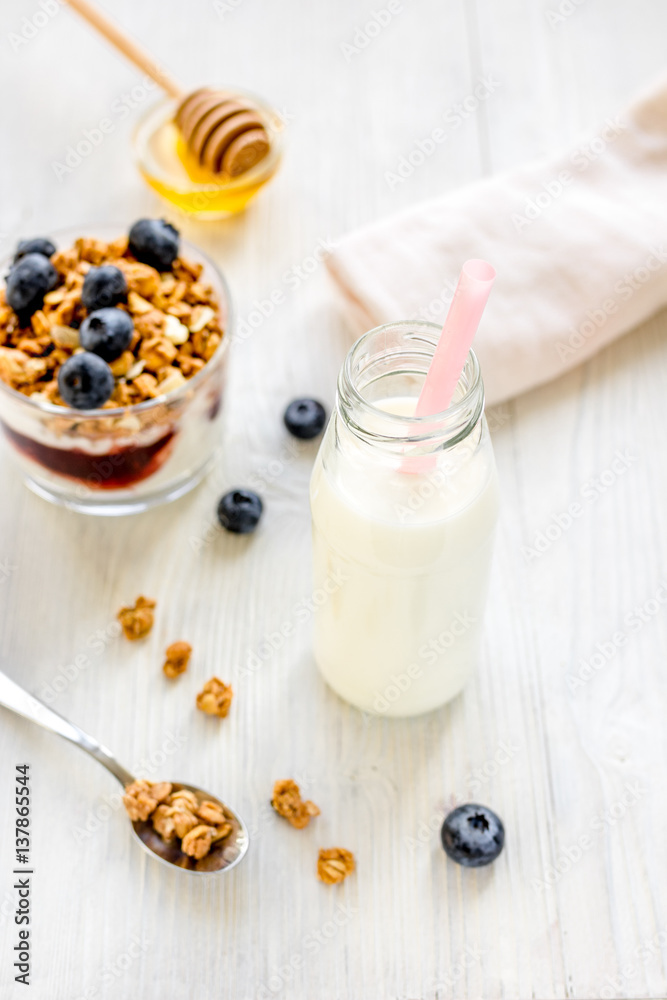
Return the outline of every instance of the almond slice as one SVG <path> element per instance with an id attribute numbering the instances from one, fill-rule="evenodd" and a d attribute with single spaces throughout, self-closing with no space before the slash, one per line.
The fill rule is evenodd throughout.
<path id="1" fill-rule="evenodd" d="M 142 315 L 154 310 L 154 306 L 136 292 L 130 291 L 128 295 L 128 305 L 130 313 L 137 315 Z"/>
<path id="2" fill-rule="evenodd" d="M 171 314 L 166 314 L 165 318 L 164 335 L 172 344 L 179 346 L 185 343 L 189 338 L 189 332 L 188 327 L 181 323 L 177 317 Z"/>
<path id="3" fill-rule="evenodd" d="M 192 310 L 191 320 L 189 324 L 189 330 L 193 333 L 200 332 L 215 316 L 215 312 L 211 307 L 199 305 Z"/>

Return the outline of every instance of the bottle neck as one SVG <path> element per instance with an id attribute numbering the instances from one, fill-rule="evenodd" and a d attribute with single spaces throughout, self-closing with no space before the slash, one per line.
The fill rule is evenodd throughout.
<path id="1" fill-rule="evenodd" d="M 361 337 L 347 355 L 338 380 L 337 406 L 342 426 L 362 442 L 395 454 L 423 455 L 448 449 L 467 439 L 479 424 L 484 408 L 484 391 L 479 364 L 473 351 L 469 353 L 450 407 L 441 413 L 422 417 L 404 415 L 414 411 L 409 402 L 404 406 L 389 406 L 404 412 L 389 412 L 384 408 L 388 401 L 413 400 L 415 406 L 439 339 L 440 329 L 439 325 L 420 321 L 405 321 L 377 327 Z"/>

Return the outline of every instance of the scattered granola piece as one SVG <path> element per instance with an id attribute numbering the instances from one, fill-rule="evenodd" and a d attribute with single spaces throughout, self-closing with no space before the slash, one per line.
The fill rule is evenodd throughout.
<path id="1" fill-rule="evenodd" d="M 166 651 L 166 659 L 163 668 L 165 675 L 170 678 L 174 678 L 182 673 L 186 670 L 191 655 L 192 649 L 190 644 L 184 641 L 176 641 L 169 646 Z"/>
<path id="2" fill-rule="evenodd" d="M 146 821 L 156 809 L 159 804 L 165 800 L 171 791 L 172 785 L 167 782 L 154 783 L 143 779 L 137 780 L 126 786 L 123 801 L 131 821 Z"/>
<path id="3" fill-rule="evenodd" d="M 121 624 L 125 635 L 130 640 L 136 640 L 148 634 L 153 626 L 154 618 L 153 610 L 156 605 L 155 601 L 140 595 L 136 600 L 134 606 L 123 607 L 118 613 L 117 617 Z"/>
<path id="4" fill-rule="evenodd" d="M 335 884 L 343 881 L 355 868 L 355 859 L 351 852 L 342 848 L 331 848 L 329 849 L 320 849 L 317 868 L 318 877 L 327 884 Z"/>
<path id="5" fill-rule="evenodd" d="M 183 852 L 197 859 L 203 858 L 209 851 L 216 832 L 215 828 L 205 825 L 198 825 L 189 831 L 182 839 L 181 848 Z"/>
<path id="6" fill-rule="evenodd" d="M 291 779 L 275 781 L 271 804 L 278 814 L 286 818 L 291 825 L 298 829 L 304 828 L 309 824 L 310 819 L 320 814 L 320 809 L 311 801 L 302 801 L 299 786 Z"/>
<path id="7" fill-rule="evenodd" d="M 196 701 L 197 707 L 208 714 L 216 715 L 222 718 L 226 717 L 229 711 L 231 705 L 233 694 L 232 686 L 226 684 L 216 677 L 212 677 L 204 686 L 201 692 L 197 694 Z"/>

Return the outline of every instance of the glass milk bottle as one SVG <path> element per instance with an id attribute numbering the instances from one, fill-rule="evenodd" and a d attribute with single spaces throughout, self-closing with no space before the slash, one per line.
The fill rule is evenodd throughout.
<path id="1" fill-rule="evenodd" d="M 439 325 L 408 321 L 384 325 L 362 336 L 348 354 L 339 377 L 336 404 L 319 451 L 311 482 L 315 588 L 329 595 L 315 615 L 315 658 L 323 677 L 338 695 L 366 712 L 404 717 L 430 711 L 452 699 L 462 688 L 477 663 L 498 508 L 498 485 L 492 446 L 483 411 L 484 391 L 478 360 L 470 351 L 449 409 L 432 417 L 413 417 L 417 400 L 440 334 Z"/>

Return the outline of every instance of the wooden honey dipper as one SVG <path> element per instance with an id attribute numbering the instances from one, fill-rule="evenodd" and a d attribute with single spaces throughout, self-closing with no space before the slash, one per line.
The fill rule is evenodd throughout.
<path id="1" fill-rule="evenodd" d="M 75 10 L 96 30 L 171 96 L 179 100 L 175 121 L 190 152 L 199 165 L 213 173 L 237 177 L 256 165 L 270 150 L 270 140 L 264 119 L 257 108 L 238 95 L 203 87 L 187 95 L 181 86 L 157 65 L 148 53 L 124 32 L 107 19 L 89 0 L 67 0 L 68 5 Z"/>
<path id="2" fill-rule="evenodd" d="M 175 120 L 189 149 L 201 165 L 215 173 L 223 173 L 233 177 L 242 174 L 256 164 L 268 153 L 270 145 L 269 137 L 261 115 L 254 107 L 233 94 L 203 88 L 187 96 L 181 101 L 176 113 Z"/>

